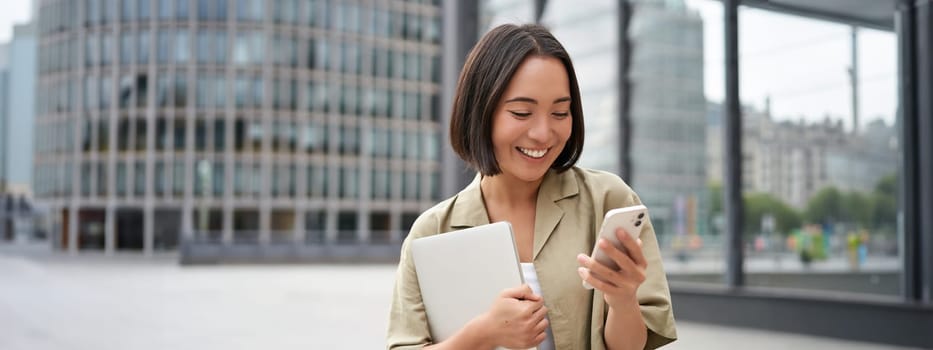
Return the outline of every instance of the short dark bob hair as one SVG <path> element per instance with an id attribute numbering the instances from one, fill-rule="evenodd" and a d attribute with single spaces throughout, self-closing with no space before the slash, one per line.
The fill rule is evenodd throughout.
<path id="1" fill-rule="evenodd" d="M 563 150 L 550 167 L 560 172 L 570 169 L 578 160 L 582 152 L 584 138 L 582 106 L 578 83 L 570 57 L 564 48 L 545 27 L 533 24 L 520 25 L 506 24 L 493 29 L 482 37 L 469 53 L 459 78 L 454 98 L 450 123 L 450 140 L 453 150 L 470 166 L 485 176 L 492 176 L 501 173 L 492 144 L 492 129 L 494 113 L 503 94 L 519 65 L 529 56 L 553 57 L 561 61 L 566 70 L 569 80 L 572 126 L 571 134 Z"/>

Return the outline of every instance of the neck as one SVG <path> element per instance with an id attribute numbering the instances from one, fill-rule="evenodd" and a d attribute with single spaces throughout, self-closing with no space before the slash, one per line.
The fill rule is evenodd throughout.
<path id="1" fill-rule="evenodd" d="M 532 181 L 524 181 L 504 174 L 500 174 L 495 176 L 484 176 L 481 180 L 481 191 L 486 202 L 494 202 L 509 207 L 514 207 L 524 205 L 535 205 L 537 201 L 537 197 L 540 186 L 543 181 L 543 177 Z"/>

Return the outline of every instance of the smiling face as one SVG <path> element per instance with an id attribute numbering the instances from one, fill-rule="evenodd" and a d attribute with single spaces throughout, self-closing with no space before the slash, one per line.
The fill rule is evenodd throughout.
<path id="1" fill-rule="evenodd" d="M 571 134 L 573 125 L 571 115 L 571 96 L 567 71 L 560 60 L 546 56 L 529 56 L 517 68 L 502 96 L 493 116 L 492 133 L 492 141 L 496 160 L 504 176 L 527 182 L 533 182 L 541 179 L 562 152 Z"/>

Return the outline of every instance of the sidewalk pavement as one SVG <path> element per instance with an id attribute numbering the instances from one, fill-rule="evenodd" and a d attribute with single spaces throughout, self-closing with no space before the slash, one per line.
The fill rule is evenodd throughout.
<path id="1" fill-rule="evenodd" d="M 239 265 L 180 267 L 174 254 L 162 254 L 147 258 L 137 254 L 118 254 L 110 257 L 97 253 L 74 255 L 49 251 L 42 247 L 23 248 L 0 244 L 0 349 L 16 350 L 81 349 L 377 349 L 382 348 L 394 275 L 394 265 Z M 684 322 L 678 322 L 679 339 L 666 349 L 906 349 L 898 347 L 800 335 Z"/>

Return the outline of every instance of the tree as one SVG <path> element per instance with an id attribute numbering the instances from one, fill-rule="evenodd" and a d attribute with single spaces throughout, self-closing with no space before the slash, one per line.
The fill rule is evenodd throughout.
<path id="1" fill-rule="evenodd" d="M 792 208 L 780 200 L 769 194 L 765 193 L 750 193 L 743 196 L 744 208 L 744 231 L 747 233 L 756 233 L 761 231 L 762 216 L 771 215 L 775 221 L 775 231 L 779 233 L 786 234 L 791 230 L 800 226 L 802 221 L 799 214 Z"/>
<path id="2" fill-rule="evenodd" d="M 812 223 L 823 223 L 843 220 L 844 212 L 842 201 L 843 201 L 842 194 L 834 187 L 830 186 L 822 189 L 813 196 L 808 203 L 804 215 L 805 220 Z"/>
<path id="3" fill-rule="evenodd" d="M 879 180 L 872 195 L 873 205 L 871 215 L 871 227 L 876 229 L 881 228 L 893 228 L 896 226 L 898 205 L 897 200 L 897 194 L 898 186 L 896 174 L 891 174 Z"/>
<path id="4" fill-rule="evenodd" d="M 718 182 L 712 182 L 708 184 L 709 194 L 709 201 L 710 213 L 714 214 L 723 212 L 723 199 L 722 184 Z"/>
<path id="5" fill-rule="evenodd" d="M 846 222 L 857 223 L 860 227 L 865 228 L 871 227 L 872 223 L 872 218 L 874 203 L 873 196 L 864 194 L 856 191 L 846 193 L 842 194 L 842 202 L 841 204 L 842 214 L 839 219 Z"/>

